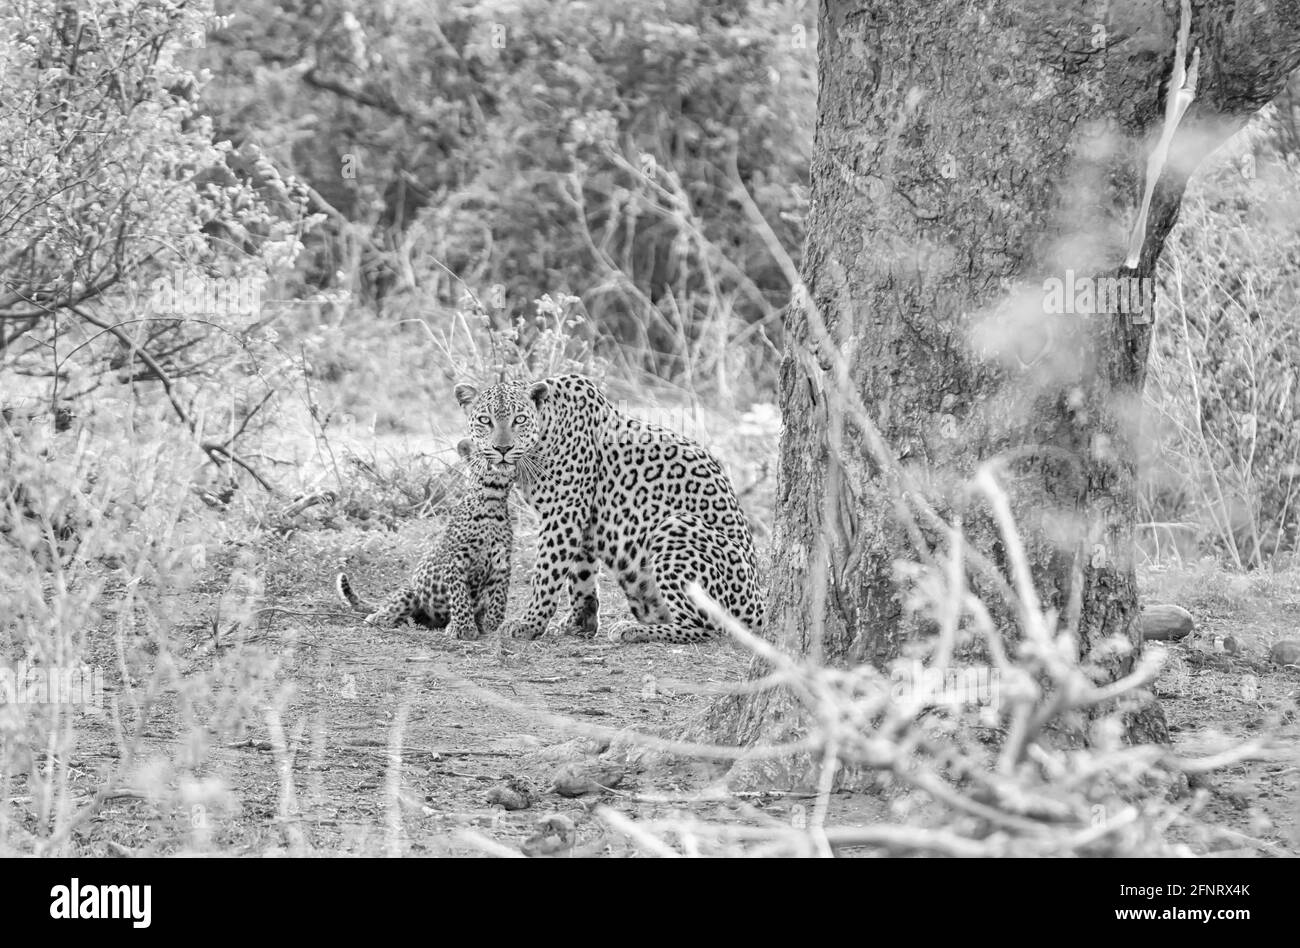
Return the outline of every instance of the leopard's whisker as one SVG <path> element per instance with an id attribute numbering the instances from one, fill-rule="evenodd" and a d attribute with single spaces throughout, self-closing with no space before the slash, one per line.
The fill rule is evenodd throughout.
<path id="1" fill-rule="evenodd" d="M 548 465 L 545 464 L 545 456 L 538 454 L 534 447 L 520 457 L 525 464 L 531 481 L 540 482 L 544 480 Z"/>

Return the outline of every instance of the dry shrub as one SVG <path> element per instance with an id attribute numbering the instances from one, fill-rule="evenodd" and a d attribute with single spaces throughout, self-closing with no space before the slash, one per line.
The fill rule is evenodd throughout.
<path id="1" fill-rule="evenodd" d="M 0 854 L 58 855 L 72 851 L 77 830 L 111 801 L 146 800 L 150 819 L 184 849 L 206 849 L 213 815 L 232 804 L 225 786 L 204 765 L 215 744 L 240 737 L 245 724 L 281 702 L 275 683 L 275 653 L 252 641 L 261 590 L 258 563 L 247 557 L 226 573 L 219 611 L 197 629 L 188 606 L 196 589 L 215 580 L 213 568 L 223 531 L 196 501 L 191 485 L 199 473 L 194 452 L 163 441 L 90 439 L 76 429 L 58 435 L 33 426 L 0 425 L 0 452 L 7 474 L 0 500 L 0 820 Z M 107 740 L 114 754 L 89 760 L 77 753 L 78 741 Z M 174 735 L 176 745 L 163 752 L 150 737 L 157 730 Z"/>
<path id="2" fill-rule="evenodd" d="M 1297 547 L 1300 504 L 1300 330 L 1295 321 L 1300 270 L 1300 158 L 1272 153 L 1261 142 L 1269 125 L 1261 121 L 1223 148 L 1218 161 L 1193 182 L 1184 201 L 1178 225 L 1164 252 L 1147 391 L 1147 455 L 1144 459 L 1145 550 L 1153 557 L 1196 558 L 1202 551 L 1220 555 L 1237 568 L 1259 566 Z"/>
<path id="3" fill-rule="evenodd" d="M 1160 648 L 1145 649 L 1130 675 L 1114 682 L 1108 676 L 1115 657 L 1132 650 L 1127 640 L 1116 635 L 1080 659 L 1078 640 L 1061 618 L 1040 606 L 1006 497 L 987 468 L 976 481 L 993 510 L 1009 556 L 1011 629 L 992 618 L 1004 610 L 982 600 L 967 582 L 968 570 L 980 571 L 958 533 L 942 562 L 899 564 L 908 609 L 930 620 L 940 631 L 882 670 L 866 665 L 838 669 L 786 654 L 743 629 L 696 589 L 697 597 L 768 670 L 745 686 L 743 692 L 778 689 L 787 695 L 808 726 L 788 743 L 744 748 L 692 746 L 625 736 L 623 741 L 678 755 L 752 762 L 784 758 L 821 761 L 810 808 L 796 807 L 797 819 L 785 823 L 751 808 L 747 822 L 670 817 L 635 821 L 610 808 L 596 811 L 608 828 L 647 855 L 814 856 L 853 850 L 879 855 L 985 857 L 1191 855 L 1191 843 L 1214 839 L 1216 831 L 1197 817 L 1208 801 L 1206 790 L 1187 793 L 1188 777 L 1275 753 L 1263 739 L 1198 759 L 1182 758 L 1165 745 L 1132 745 L 1123 740 L 1125 714 L 1153 700 L 1151 688 L 1167 656 Z M 837 826 L 829 817 L 832 790 L 849 783 L 889 801 L 889 820 Z M 956 659 L 975 640 L 992 661 L 983 668 Z"/>

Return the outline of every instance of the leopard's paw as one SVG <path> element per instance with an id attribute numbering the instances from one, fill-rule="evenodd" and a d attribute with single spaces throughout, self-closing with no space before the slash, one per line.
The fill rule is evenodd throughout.
<path id="1" fill-rule="evenodd" d="M 570 613 L 563 627 L 563 634 L 580 638 L 590 639 L 595 637 L 600 629 L 597 615 L 595 611 L 581 611 L 575 610 Z"/>
<path id="2" fill-rule="evenodd" d="M 650 641 L 645 626 L 633 620 L 622 620 L 614 625 L 608 635 L 610 641 L 616 643 L 632 643 Z"/>
<path id="3" fill-rule="evenodd" d="M 474 640 L 480 637 L 479 629 L 475 623 L 472 622 L 468 623 L 452 623 L 448 628 L 449 633 L 456 639 L 461 640 Z"/>
<path id="4" fill-rule="evenodd" d="M 541 636 L 545 631 L 545 626 L 530 625 L 519 619 L 504 621 L 498 629 L 498 634 L 501 639 L 514 639 L 533 640 Z"/>
<path id="5" fill-rule="evenodd" d="M 410 625 L 410 617 L 406 615 L 387 613 L 381 610 L 364 617 L 364 623 L 372 627 L 384 629 L 394 629 Z"/>

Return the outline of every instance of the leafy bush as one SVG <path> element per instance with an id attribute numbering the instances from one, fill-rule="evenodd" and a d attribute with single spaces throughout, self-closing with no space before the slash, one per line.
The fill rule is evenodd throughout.
<path id="1" fill-rule="evenodd" d="M 799 256 L 816 70 L 811 10 L 803 4 L 616 0 L 582 5 L 484 0 L 434 8 L 412 1 L 361 8 L 325 2 L 308 13 L 269 2 L 241 8 L 208 50 L 218 77 L 210 100 L 219 126 L 235 140 L 257 140 L 284 165 L 314 184 L 316 206 L 331 212 L 330 224 L 313 243 L 304 278 L 314 288 L 341 286 L 399 319 L 456 306 L 467 283 L 511 318 L 527 314 L 531 301 L 549 291 L 581 296 L 603 355 L 631 358 L 635 368 L 729 391 L 754 364 L 771 366 L 771 348 L 728 346 L 739 334 L 752 341 L 779 330 L 777 315 L 791 288 L 784 258 Z"/>
<path id="2" fill-rule="evenodd" d="M 203 82 L 184 62 L 186 51 L 201 39 L 211 20 L 211 4 L 155 0 L 96 0 L 78 4 L 39 0 L 0 10 L 0 69 L 7 91 L 0 104 L 0 257 L 6 264 L 0 287 L 0 349 L 10 370 L 5 393 L 11 413 L 20 400 L 39 400 L 55 410 L 123 393 L 171 406 L 189 437 L 215 462 L 248 467 L 234 451 L 234 442 L 275 393 L 271 377 L 289 366 L 275 356 L 269 325 L 278 316 L 263 300 L 269 277 L 292 261 L 303 225 L 302 193 L 249 144 L 238 150 L 214 140 L 212 125 L 196 106 Z"/>

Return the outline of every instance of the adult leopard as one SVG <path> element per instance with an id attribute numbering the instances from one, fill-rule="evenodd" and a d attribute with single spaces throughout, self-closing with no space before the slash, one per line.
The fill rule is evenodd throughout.
<path id="1" fill-rule="evenodd" d="M 471 384 L 457 384 L 454 394 L 468 416 L 470 437 L 485 457 L 519 466 L 518 490 L 540 516 L 541 528 L 528 603 L 521 617 L 503 624 L 500 634 L 529 639 L 542 636 L 557 608 L 560 590 L 566 583 L 572 609 L 563 631 L 588 638 L 598 633 L 597 562 L 613 570 L 637 621 L 618 623 L 609 636 L 617 642 L 692 642 L 708 639 L 721 631 L 687 595 L 687 585 L 693 581 L 748 628 L 760 629 L 763 613 L 752 534 L 727 474 L 711 453 L 690 438 L 620 413 L 590 379 L 572 373 L 533 383 L 503 382 L 480 391 Z"/>

